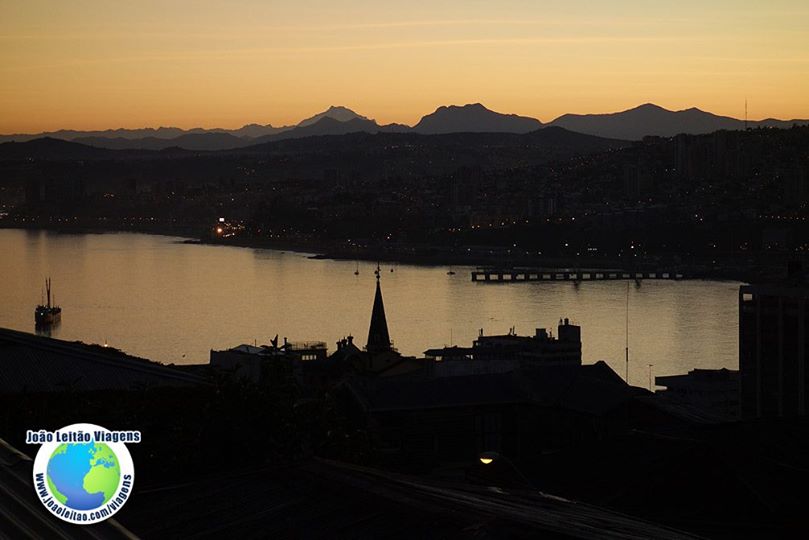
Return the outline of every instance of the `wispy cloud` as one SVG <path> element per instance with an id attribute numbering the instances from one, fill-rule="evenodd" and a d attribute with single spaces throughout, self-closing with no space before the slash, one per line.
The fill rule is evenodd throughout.
<path id="1" fill-rule="evenodd" d="M 113 32 L 107 30 L 101 31 L 96 27 L 86 27 L 67 32 L 59 30 L 0 34 L 0 40 L 31 40 L 52 41 L 146 39 L 154 38 L 183 39 L 242 39 L 274 32 L 292 33 L 309 32 L 320 32 L 406 28 L 463 27 L 486 27 L 490 29 L 513 27 L 562 28 L 572 32 L 582 28 L 605 28 L 634 27 L 643 28 L 656 24 L 670 25 L 679 22 L 689 22 L 688 18 L 616 18 L 587 19 L 562 19 L 455 19 L 376 21 L 347 23 L 272 25 L 247 25 L 234 32 L 223 30 L 212 31 L 208 30 L 200 31 L 198 27 L 192 26 L 175 25 L 164 31 L 157 31 L 123 25 Z"/>
<path id="2" fill-rule="evenodd" d="M 459 39 L 363 43 L 352 44 L 309 46 L 284 46 L 175 51 L 173 52 L 98 58 L 73 58 L 64 62 L 53 63 L 0 66 L 0 71 L 23 71 L 74 66 L 150 62 L 173 62 L 206 59 L 230 58 L 238 56 L 341 52 L 354 51 L 429 48 L 548 44 L 589 45 L 627 43 L 645 44 L 654 43 L 674 43 L 681 42 L 682 38 L 674 36 L 582 36 L 578 37 L 542 37 Z M 706 35 L 705 40 L 716 41 L 716 37 Z"/>

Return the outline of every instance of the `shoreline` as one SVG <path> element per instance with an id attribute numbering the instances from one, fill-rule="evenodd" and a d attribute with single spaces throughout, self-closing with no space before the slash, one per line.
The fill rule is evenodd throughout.
<path id="1" fill-rule="evenodd" d="M 739 263 L 734 264 L 710 265 L 703 261 L 681 262 L 660 262 L 661 257 L 625 265 L 619 259 L 599 258 L 571 258 L 530 255 L 510 249 L 495 246 L 471 249 L 433 245 L 403 246 L 399 245 L 387 246 L 374 245 L 349 247 L 319 240 L 273 240 L 251 237 L 217 240 L 199 235 L 199 228 L 180 226 L 167 227 L 159 225 L 135 227 L 128 227 L 72 225 L 54 225 L 7 223 L 0 223 L 0 229 L 9 229 L 50 232 L 60 234 L 118 234 L 122 233 L 145 234 L 176 238 L 181 244 L 221 246 L 288 251 L 305 255 L 312 259 L 328 260 L 378 262 L 430 267 L 449 266 L 462 266 L 495 269 L 536 268 L 550 271 L 601 270 L 637 271 L 662 269 L 679 273 L 685 276 L 678 280 L 730 281 L 748 283 L 766 278 L 778 271 L 780 267 L 757 268 L 745 267 Z"/>

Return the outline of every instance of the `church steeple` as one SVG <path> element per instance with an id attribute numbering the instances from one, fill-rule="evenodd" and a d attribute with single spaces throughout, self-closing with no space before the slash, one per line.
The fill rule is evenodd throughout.
<path id="1" fill-rule="evenodd" d="M 376 354 L 391 351 L 391 343 L 386 318 L 380 284 L 380 270 L 378 265 L 376 272 L 376 289 L 372 312 L 366 349 L 370 354 Z"/>

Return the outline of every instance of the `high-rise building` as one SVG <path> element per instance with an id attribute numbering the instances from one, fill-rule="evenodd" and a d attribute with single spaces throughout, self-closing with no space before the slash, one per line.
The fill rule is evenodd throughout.
<path id="1" fill-rule="evenodd" d="M 739 361 L 741 385 L 740 401 L 742 418 L 804 415 L 807 411 L 807 394 L 809 390 L 809 366 L 807 362 L 807 335 L 809 331 L 809 282 L 794 278 L 782 284 L 741 286 L 739 294 Z"/>

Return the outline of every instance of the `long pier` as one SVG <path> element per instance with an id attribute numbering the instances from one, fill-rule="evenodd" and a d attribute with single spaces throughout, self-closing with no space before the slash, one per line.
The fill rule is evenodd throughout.
<path id="1" fill-rule="evenodd" d="M 685 279 L 684 274 L 673 271 L 633 271 L 593 269 L 583 270 L 561 269 L 479 269 L 471 272 L 472 282 L 495 283 L 529 282 L 554 281 L 571 281 L 575 282 L 586 281 L 632 280 L 678 280 Z"/>

